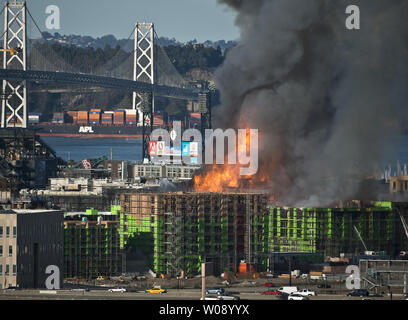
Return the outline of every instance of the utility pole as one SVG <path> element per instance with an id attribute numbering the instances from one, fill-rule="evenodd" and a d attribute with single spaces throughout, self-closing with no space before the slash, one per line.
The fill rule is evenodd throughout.
<path id="1" fill-rule="evenodd" d="M 291 270 L 292 272 L 291 268 L 292 270 L 291 265 L 291 256 L 289 256 L 289 264 L 288 262 L 289 270 L 289 286 L 293 285 L 292 284 L 292 281 Z"/>
<path id="2" fill-rule="evenodd" d="M 206 283 L 206 278 L 205 280 L 206 272 L 206 263 L 202 263 L 201 266 L 201 270 L 202 286 L 201 296 L 201 300 L 205 300 Z"/>

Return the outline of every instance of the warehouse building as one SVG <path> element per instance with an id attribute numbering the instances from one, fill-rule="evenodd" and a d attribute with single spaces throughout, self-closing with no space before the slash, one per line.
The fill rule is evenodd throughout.
<path id="1" fill-rule="evenodd" d="M 44 288 L 46 279 L 49 275 L 46 274 L 46 267 L 52 265 L 57 266 L 60 270 L 60 284 L 62 287 L 63 275 L 63 247 L 64 243 L 63 228 L 63 214 L 61 211 L 47 210 L 11 210 L 0 212 L 0 288 L 16 287 L 25 288 Z"/>

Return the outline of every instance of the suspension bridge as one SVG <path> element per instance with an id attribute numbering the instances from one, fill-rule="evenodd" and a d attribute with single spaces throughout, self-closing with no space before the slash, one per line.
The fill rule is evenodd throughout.
<path id="1" fill-rule="evenodd" d="M 44 46 L 47 42 L 41 30 L 27 7 L 26 1 L 18 0 L 6 1 L 0 15 L 4 15 L 4 30 L 1 36 L 3 46 L 0 50 L 3 57 L 3 62 L 0 68 L 0 77 L 3 81 L 2 90 L 1 128 L 17 127 L 22 128 L 27 128 L 27 82 L 62 84 L 75 84 L 127 90 L 133 94 L 133 109 L 137 109 L 138 119 L 138 125 L 145 127 L 146 123 L 152 125 L 154 106 L 154 96 L 160 96 L 188 100 L 200 100 L 200 109 L 205 118 L 209 108 L 209 93 L 200 91 L 182 77 L 171 62 L 164 49 L 160 44 L 153 23 L 136 23 L 128 39 L 134 38 L 134 47 L 124 55 L 125 50 L 119 50 L 117 54 L 103 65 L 93 70 L 80 71 L 68 63 L 48 45 L 44 51 Z M 29 35 L 28 30 L 33 30 L 39 34 L 38 38 Z"/>

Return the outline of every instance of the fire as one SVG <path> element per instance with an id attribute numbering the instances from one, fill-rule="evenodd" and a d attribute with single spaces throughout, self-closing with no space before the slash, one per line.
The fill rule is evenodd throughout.
<path id="1" fill-rule="evenodd" d="M 227 155 L 224 162 L 226 164 L 218 165 L 214 164 L 209 168 L 200 174 L 194 177 L 194 182 L 195 190 L 199 192 L 221 192 L 233 189 L 236 190 L 245 191 L 263 186 L 270 180 L 268 174 L 264 173 L 269 171 L 261 168 L 255 176 L 242 176 L 240 173 L 241 164 L 231 165 L 227 163 Z M 237 139 L 238 144 L 237 149 L 238 152 L 247 152 L 250 147 L 250 136 L 248 128 L 247 131 L 245 142 L 239 144 L 239 139 Z"/>
<path id="2" fill-rule="evenodd" d="M 208 171 L 194 177 L 194 182 L 196 191 L 203 192 L 221 192 L 228 188 L 234 188 L 234 189 L 239 187 L 239 179 L 240 179 L 238 166 L 225 164 L 223 165 L 212 165 L 212 169 Z"/>

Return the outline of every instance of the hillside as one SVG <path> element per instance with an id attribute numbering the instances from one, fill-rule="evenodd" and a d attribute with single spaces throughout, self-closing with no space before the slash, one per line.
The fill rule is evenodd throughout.
<path id="1" fill-rule="evenodd" d="M 131 108 L 131 93 L 119 90 L 95 88 L 85 88 L 71 85 L 61 86 L 63 85 L 53 86 L 34 83 L 30 85 L 29 108 L 30 112 L 42 112 L 46 119 L 50 119 L 53 112 L 69 110 L 74 110 L 97 107 L 108 110 L 116 107 Z M 198 82 L 205 81 L 211 81 L 214 70 L 224 62 L 224 55 L 220 47 L 215 48 L 201 44 L 189 43 L 185 45 L 169 45 L 163 48 L 176 69 L 186 80 Z M 37 50 L 45 54 L 51 50 L 75 69 L 85 73 L 91 72 L 100 68 L 112 59 L 125 61 L 129 54 L 119 44 L 114 47 L 107 43 L 104 48 L 84 47 L 72 45 L 55 43 L 36 43 L 35 46 Z M 156 109 L 178 114 L 184 113 L 186 108 L 186 102 L 161 98 L 157 98 L 155 103 Z M 133 69 L 132 61 L 128 59 L 129 66 L 125 68 L 131 74 Z M 108 37 L 104 40 L 114 40 Z"/>

